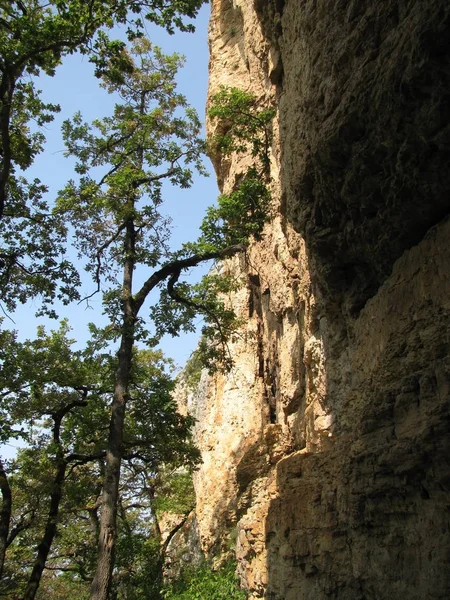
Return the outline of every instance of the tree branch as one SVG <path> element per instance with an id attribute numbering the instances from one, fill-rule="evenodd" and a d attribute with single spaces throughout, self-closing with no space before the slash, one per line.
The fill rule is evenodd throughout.
<path id="1" fill-rule="evenodd" d="M 0 17 L 0 25 L 7 29 L 8 29 L 8 31 L 12 32 L 12 28 L 8 22 L 4 19 Z"/>
<path id="2" fill-rule="evenodd" d="M 87 455 L 83 454 L 73 453 L 69 454 L 65 459 L 67 463 L 76 462 L 76 463 L 73 467 L 88 463 L 102 458 L 106 455 L 106 451 L 102 451 L 97 453 Z"/>
<path id="3" fill-rule="evenodd" d="M 7 542 L 7 547 L 9 547 L 17 536 L 20 533 L 31 527 L 34 521 L 35 517 L 35 512 L 30 510 L 31 515 L 27 521 L 24 517 L 27 515 L 24 515 L 20 522 L 12 528 L 9 534 Z"/>
<path id="4" fill-rule="evenodd" d="M 26 8 L 24 4 L 20 1 L 22 0 L 15 0 L 15 4 L 19 7 L 25 17 L 28 13 Z"/>
<path id="5" fill-rule="evenodd" d="M 96 266 L 95 279 L 94 279 L 97 284 L 96 290 L 90 294 L 81 299 L 78 303 L 78 305 L 87 300 L 91 298 L 100 291 L 101 287 L 100 273 L 102 264 L 101 259 L 103 253 L 119 236 L 126 227 L 126 223 L 122 223 L 115 233 L 103 244 L 97 249 L 96 256 L 97 265 Z"/>
<path id="6" fill-rule="evenodd" d="M 9 530 L 12 510 L 12 494 L 10 485 L 8 480 L 8 476 L 1 460 L 0 461 L 0 488 L 2 495 L 2 505 L 0 513 L 0 579 L 2 575 L 6 550 L 8 543 Z"/>
<path id="7" fill-rule="evenodd" d="M 213 311 L 206 305 L 199 302 L 195 302 L 184 296 L 182 296 L 176 291 L 175 286 L 180 276 L 181 272 L 177 272 L 171 276 L 167 284 L 167 290 L 170 297 L 177 302 L 186 306 L 193 308 L 198 312 L 201 312 L 209 316 L 212 321 L 214 322 L 220 335 L 220 344 L 222 347 L 223 351 L 227 353 L 232 364 L 233 361 L 227 342 L 227 335 L 224 331 L 222 324 L 214 311 Z"/>
<path id="8" fill-rule="evenodd" d="M 133 188 L 135 189 L 142 185 L 146 183 L 152 183 L 159 180 L 172 176 L 177 171 L 173 168 L 172 168 L 167 171 L 167 172 L 157 175 L 146 177 L 144 177 L 133 182 Z"/>
<path id="9" fill-rule="evenodd" d="M 54 421 L 53 434 L 53 439 L 56 444 L 60 445 L 60 430 L 62 421 L 65 416 L 74 408 L 87 406 L 88 403 L 86 399 L 88 392 L 87 390 L 81 390 L 82 399 L 74 401 L 61 407 L 59 410 L 51 412 L 50 415 Z"/>
<path id="10" fill-rule="evenodd" d="M 188 519 L 190 514 L 191 514 L 193 509 L 191 509 L 186 513 L 185 513 L 182 519 L 170 532 L 161 547 L 161 552 L 162 560 L 164 561 L 167 551 L 169 545 L 176 533 L 184 526 Z"/>
<path id="11" fill-rule="evenodd" d="M 139 291 L 134 298 L 135 315 L 137 315 L 140 309 L 151 291 L 159 284 L 169 277 L 177 276 L 179 277 L 182 271 L 196 266 L 207 261 L 227 258 L 233 256 L 238 253 L 245 251 L 246 247 L 244 244 L 237 244 L 223 249 L 202 254 L 196 254 L 187 258 L 175 260 L 166 264 L 160 269 L 152 274 L 144 283 Z"/>
<path id="12" fill-rule="evenodd" d="M 58 566 L 54 567 L 48 566 L 44 566 L 44 569 L 50 571 L 70 572 L 80 573 L 79 572 L 79 568 L 73 567 L 64 567 Z"/>
<path id="13" fill-rule="evenodd" d="M 10 126 L 12 99 L 14 91 L 14 73 L 5 71 L 1 80 L 0 91 L 0 130 L 2 157 L 2 165 L 0 169 L 0 218 L 2 218 L 6 201 L 6 193 L 8 180 L 10 175 L 12 159 L 10 131 Z"/>

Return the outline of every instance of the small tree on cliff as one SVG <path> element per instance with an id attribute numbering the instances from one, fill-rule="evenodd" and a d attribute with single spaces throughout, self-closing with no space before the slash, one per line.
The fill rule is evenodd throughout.
<path id="1" fill-rule="evenodd" d="M 198 313 L 203 313 L 210 341 L 204 349 L 209 357 L 224 356 L 223 343 L 235 324 L 234 314 L 225 308 L 217 293 L 226 290 L 229 283 L 218 277 L 207 277 L 196 287 L 179 281 L 183 272 L 205 262 L 223 259 L 245 250 L 251 235 L 259 235 L 267 216 L 269 197 L 264 175 L 267 171 L 266 150 L 267 129 L 273 113 L 269 111 L 258 112 L 252 97 L 237 91 L 223 91 L 218 99 L 219 112 L 229 120 L 227 138 L 221 140 L 229 151 L 245 149 L 251 140 L 255 163 L 244 176 L 238 189 L 230 195 L 219 197 L 218 206 L 209 210 L 202 227 L 202 234 L 197 242 L 185 244 L 180 250 L 172 252 L 168 245 L 170 234 L 167 221 L 160 212 L 163 199 L 163 180 L 182 188 L 191 186 L 193 167 L 203 173 L 201 158 L 205 146 L 200 137 L 200 123 L 196 114 L 176 91 L 174 78 L 181 61 L 178 56 L 166 56 L 142 39 L 128 53 L 124 52 L 120 59 L 104 64 L 103 79 L 106 88 L 120 96 L 121 102 L 116 105 L 113 116 L 96 121 L 91 125 L 84 123 L 80 115 L 64 125 L 64 134 L 69 154 L 77 157 L 80 182 L 70 182 L 58 200 L 58 209 L 72 224 L 75 230 L 75 242 L 80 254 L 87 259 L 87 270 L 92 273 L 98 292 L 106 282 L 102 300 L 111 325 L 103 333 L 119 343 L 105 465 L 99 533 L 97 568 L 91 590 L 91 600 L 107 600 L 110 592 L 116 544 L 116 525 L 121 463 L 125 453 L 123 431 L 132 378 L 135 344 L 149 339 L 142 315 L 144 303 L 156 288 L 163 288 L 151 314 L 158 334 L 169 332 L 177 336 L 182 329 L 193 329 L 192 321 Z M 134 272 L 139 265 L 144 274 L 143 282 L 136 285 Z M 238 146 L 233 145 L 233 118 L 237 124 Z"/>

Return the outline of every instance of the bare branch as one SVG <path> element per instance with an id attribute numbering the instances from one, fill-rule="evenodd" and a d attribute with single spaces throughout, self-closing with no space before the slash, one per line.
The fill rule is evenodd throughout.
<path id="1" fill-rule="evenodd" d="M 75 567 L 66 567 L 58 566 L 54 567 L 45 565 L 47 566 L 44 566 L 44 569 L 50 571 L 70 572 L 72 572 L 79 573 L 79 569 Z"/>
<path id="2" fill-rule="evenodd" d="M 97 263 L 95 275 L 95 281 L 98 285 L 95 291 L 81 299 L 78 303 L 78 305 L 88 300 L 98 293 L 100 292 L 101 286 L 100 273 L 102 264 L 101 260 L 103 253 L 119 236 L 126 227 L 126 223 L 122 223 L 115 233 L 103 244 L 97 249 L 96 255 L 96 259 Z"/>
<path id="3" fill-rule="evenodd" d="M 11 32 L 12 32 L 12 29 L 9 23 L 4 19 L 0 17 L 0 25 L 7 29 Z"/>
<path id="4" fill-rule="evenodd" d="M 186 513 L 182 519 L 169 533 L 161 547 L 161 555 L 164 560 L 169 545 L 171 541 L 175 535 L 185 524 L 191 513 L 193 509 L 191 509 Z"/>
<path id="5" fill-rule="evenodd" d="M 19 7 L 25 17 L 28 13 L 26 8 L 24 4 L 20 1 L 22 0 L 15 0 L 15 4 Z"/>
<path id="6" fill-rule="evenodd" d="M 9 547 L 17 536 L 21 532 L 31 527 L 35 519 L 35 510 L 31 509 L 31 510 L 25 512 L 21 517 L 19 521 L 11 530 L 8 537 L 7 542 L 7 547 Z"/>

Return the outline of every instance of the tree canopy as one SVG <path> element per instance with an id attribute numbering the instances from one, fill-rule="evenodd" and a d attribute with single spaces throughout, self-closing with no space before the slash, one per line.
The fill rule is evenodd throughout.
<path id="1" fill-rule="evenodd" d="M 133 40 L 143 35 L 145 21 L 156 23 L 171 32 L 176 28 L 187 31 L 193 30 L 193 24 L 188 20 L 195 17 L 205 0 L 0 0 L 0 285 L 3 291 L 2 300 L 7 310 L 11 310 L 28 298 L 43 296 L 45 310 L 52 313 L 51 305 L 57 298 L 67 303 L 78 298 L 78 282 L 76 270 L 67 258 L 65 250 L 67 232 L 64 222 L 52 213 L 44 194 L 48 191 L 48 184 L 37 179 L 27 180 L 24 173 L 44 147 L 44 126 L 52 121 L 60 106 L 56 97 L 53 103 L 43 103 L 36 84 L 39 74 L 53 75 L 65 56 L 77 52 L 84 54 L 95 64 L 97 75 L 101 76 L 106 64 L 115 59 L 119 64 L 125 42 L 108 38 L 108 33 L 117 23 L 126 28 L 128 40 Z"/>
<path id="2" fill-rule="evenodd" d="M 2 476 L 10 489 L 14 507 L 1 515 L 2 547 L 9 550 L 0 590 L 28 599 L 34 597 L 46 563 L 77 573 L 79 578 L 87 580 L 92 574 L 102 472 L 107 449 L 109 410 L 117 359 L 114 353 L 73 350 L 68 325 L 64 322 L 59 329 L 48 334 L 41 328 L 36 339 L 20 343 L 11 335 L 7 349 L 3 350 L 0 384 L 3 406 L 7 407 L 8 425 L 5 418 L 0 432 L 3 439 L 9 438 L 14 427 L 18 436 L 28 443 L 8 465 Z M 179 416 L 171 396 L 174 384 L 170 365 L 159 351 L 137 350 L 133 364 L 133 372 L 123 436 L 123 459 L 127 464 L 121 482 L 120 497 L 122 521 L 132 519 L 132 506 L 151 513 L 151 482 L 161 468 L 195 465 L 199 456 L 190 439 L 191 418 Z M 77 530 L 86 530 L 88 545 L 77 546 L 73 538 Z M 57 523 L 64 533 L 55 541 Z"/>

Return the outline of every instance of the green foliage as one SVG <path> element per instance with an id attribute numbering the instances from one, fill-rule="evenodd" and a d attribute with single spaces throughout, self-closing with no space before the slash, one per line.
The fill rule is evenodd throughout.
<path id="1" fill-rule="evenodd" d="M 228 342 L 238 329 L 241 324 L 234 311 L 226 306 L 226 299 L 229 294 L 239 288 L 240 283 L 238 279 L 222 274 L 212 272 L 202 278 L 198 284 L 190 285 L 182 281 L 174 289 L 163 289 L 160 294 L 159 303 L 150 308 L 153 322 L 159 335 L 166 333 L 173 335 L 179 335 L 181 331 L 193 331 L 196 316 L 200 313 L 203 317 L 204 323 L 201 329 L 201 337 L 197 351 L 197 355 L 202 364 L 212 372 L 218 369 L 229 370 L 233 362 L 228 349 Z"/>
<path id="2" fill-rule="evenodd" d="M 187 570 L 181 578 L 165 588 L 163 595 L 164 600 L 244 600 L 247 596 L 245 592 L 239 587 L 235 572 L 236 570 L 236 563 L 230 562 L 218 570 L 213 570 L 210 566 L 206 565 L 196 569 Z"/>
<path id="3" fill-rule="evenodd" d="M 56 506 L 49 525 L 58 523 L 59 531 L 51 536 L 52 551 L 44 559 L 50 566 L 43 579 L 47 590 L 82 597 L 94 569 L 93 539 L 107 539 L 97 531 L 116 531 L 115 517 L 102 510 L 98 523 L 99 498 L 119 510 L 118 552 L 108 550 L 107 576 L 113 575 L 112 555 L 118 557 L 113 588 L 124 597 L 142 599 L 158 592 L 145 573 L 161 573 L 161 556 L 147 539 L 160 541 L 154 519 L 155 510 L 189 511 L 193 503 L 191 481 L 179 468 L 194 467 L 200 458 L 189 437 L 193 419 L 179 415 L 172 400 L 171 366 L 158 351 L 137 349 L 137 341 L 153 348 L 161 335 L 193 329 L 198 313 L 204 316 L 203 337 L 197 355 L 204 364 L 231 367 L 232 361 L 227 344 L 240 325 L 227 299 L 240 285 L 218 267 L 198 284 L 189 285 L 181 276 L 203 262 L 223 260 L 245 250 L 252 238 L 258 240 L 270 215 L 268 183 L 271 110 L 260 110 L 252 97 L 237 90 L 221 90 L 210 117 L 219 119 L 222 133 L 214 142 L 219 152 L 241 152 L 253 156 L 252 164 L 231 194 L 221 195 L 216 206 L 208 210 L 198 241 L 185 244 L 178 252 L 170 250 L 170 220 L 163 216 L 163 181 L 182 188 L 191 186 L 193 170 L 205 172 L 201 161 L 205 148 L 199 119 L 176 89 L 175 76 L 183 60 L 177 55 L 165 56 L 135 32 L 129 32 L 135 43 L 129 51 L 122 42 L 112 42 L 85 20 L 86 6 L 99 11 L 99 23 L 111 28 L 116 20 L 126 19 L 127 7 L 138 16 L 141 3 L 114 3 L 114 14 L 101 12 L 111 8 L 110 2 L 68 0 L 36 6 L 36 19 L 51 28 L 45 33 L 50 42 L 53 34 L 77 35 L 70 27 L 81 27 L 83 37 L 47 49 L 43 54 L 37 34 L 35 62 L 23 64 L 22 73 L 53 72 L 63 54 L 77 48 L 96 52 L 93 61 L 107 91 L 120 97 L 112 115 L 87 124 L 79 113 L 64 123 L 63 132 L 68 155 L 75 157 L 78 179 L 68 182 L 52 211 L 41 199 L 45 190 L 38 180 L 31 185 L 6 169 L 10 199 L 2 224 L 5 248 L 1 255 L 8 306 L 40 292 L 50 305 L 55 298 L 77 299 L 77 275 L 63 257 L 68 228 L 73 228 L 74 244 L 94 282 L 95 292 L 103 291 L 103 306 L 110 323 L 104 330 L 91 326 L 92 338 L 84 350 L 74 350 L 67 323 L 49 335 L 41 328 L 36 339 L 19 343 L 13 333 L 0 333 L 1 440 L 19 436 L 29 444 L 8 467 L 16 501 L 12 523 L 21 525 L 8 550 L 8 584 L 16 580 L 14 594 L 20 595 L 34 557 L 33 547 L 42 539 L 49 502 Z M 18 132 L 2 136 L 4 164 L 28 166 L 40 148 L 42 137 L 32 137 L 25 128 L 31 114 L 45 123 L 57 107 L 41 105 L 33 88 L 24 89 L 24 108 L 13 106 L 17 96 L 2 96 L 2 117 L 9 106 Z M 230 571 L 214 572 L 203 569 L 180 592 L 190 597 L 241 598 Z M 185 27 L 176 14 L 195 12 L 202 2 L 154 2 L 146 3 L 151 18 L 170 29 L 172 24 Z M 151 336 L 141 311 L 151 292 L 159 287 L 162 291 L 150 313 L 156 330 Z M 12 43 L 19 56 L 27 34 L 25 29 Z M 137 289 L 133 278 L 136 268 L 143 268 L 143 281 Z M 102 485 L 103 478 L 119 486 L 119 499 L 114 494 L 115 485 Z M 24 12 L 18 1 L 8 15 Z M 171 476 L 158 479 L 163 464 Z M 1 36 L 9 31 L 0 20 Z M 50 233 L 46 239 L 43 226 L 47 224 Z M 120 342 L 117 354 L 111 345 Z M 78 25 L 69 20 L 77 15 Z"/>
<path id="4" fill-rule="evenodd" d="M 191 24 L 186 24 L 179 15 L 185 15 L 193 19 L 200 8 L 207 0 L 172 0 L 168 2 L 164 0 L 158 0 L 150 3 L 150 8 L 147 4 L 147 11 L 146 18 L 167 29 L 170 33 L 174 33 L 174 26 L 183 31 L 194 31 L 194 26 Z"/>
<path id="5" fill-rule="evenodd" d="M 264 225 L 270 219 L 270 192 L 268 188 L 270 159 L 270 143 L 272 138 L 271 125 L 275 112 L 274 108 L 260 109 L 252 95 L 236 88 L 223 88 L 213 96 L 209 116 L 213 120 L 218 120 L 218 132 L 209 142 L 209 152 L 227 155 L 234 153 L 250 153 L 254 161 L 241 178 L 235 189 L 230 193 L 219 196 L 217 205 L 209 208 L 201 226 L 202 235 L 197 243 L 202 247 L 224 247 L 238 244 L 246 246 L 251 238 L 260 239 Z"/>
<path id="6" fill-rule="evenodd" d="M 260 162 L 263 169 L 263 173 L 267 176 L 269 167 L 269 153 L 271 137 L 271 123 L 276 113 L 275 108 L 259 109 L 254 96 L 237 88 L 222 87 L 220 91 L 212 97 L 212 105 L 208 113 L 211 119 L 219 119 L 218 133 L 210 140 L 210 149 L 212 153 L 220 152 L 226 156 L 234 152 L 242 153 L 250 150 L 252 156 Z"/>
<path id="7" fill-rule="evenodd" d="M 128 24 L 128 39 L 142 37 L 143 25 L 142 17 L 173 32 L 175 27 L 193 32 L 193 25 L 185 23 L 182 16 L 195 17 L 204 0 L 176 0 L 169 2 L 161 0 L 80 0 L 49 0 L 45 3 L 38 0 L 3 0 L 0 4 L 0 46 L 2 50 L 0 65 L 5 80 L 15 87 L 13 108 L 19 120 L 11 123 L 11 142 L 20 131 L 25 135 L 24 142 L 27 147 L 34 134 L 26 140 L 25 124 L 33 117 L 37 118 L 39 125 L 50 119 L 47 110 L 53 111 L 58 109 L 57 105 L 43 106 L 32 84 L 24 81 L 22 77 L 26 74 L 38 75 L 42 72 L 52 76 L 64 56 L 77 51 L 90 56 L 93 61 L 103 61 L 105 56 L 119 56 L 124 43 L 108 40 L 105 31 L 117 24 Z M 12 152 L 13 162 L 23 166 L 21 154 Z"/>
<path id="8" fill-rule="evenodd" d="M 11 530 L 18 532 L 8 548 L 5 576 L 0 584 L 3 594 L 22 595 L 35 555 L 35 549 L 42 536 L 57 467 L 61 460 L 67 463 L 64 491 L 58 517 L 58 533 L 47 562 L 51 570 L 44 574 L 43 589 L 52 593 L 79 593 L 81 599 L 95 563 L 96 533 L 95 523 L 101 489 L 104 454 L 107 447 L 111 399 L 117 358 L 113 353 L 74 350 L 68 324 L 63 322 L 59 330 L 47 334 L 43 328 L 39 328 L 37 339 L 18 342 L 13 332 L 2 331 L 0 335 L 0 395 L 2 399 L 1 440 L 6 443 L 11 437 L 20 437 L 28 443 L 7 466 L 14 502 Z M 192 419 L 178 415 L 171 396 L 174 384 L 171 375 L 171 365 L 158 351 L 136 349 L 124 435 L 124 461 L 121 484 L 121 528 L 117 567 L 128 565 L 131 574 L 139 573 L 143 578 L 150 559 L 147 542 L 152 535 L 154 488 L 162 465 L 173 470 L 183 465 L 196 465 L 199 455 L 191 440 Z M 57 415 L 65 414 L 55 429 Z M 65 573 L 63 580 L 59 578 L 58 568 Z"/>
<path id="9" fill-rule="evenodd" d="M 79 406 L 73 406 L 64 416 L 59 433 L 67 455 L 74 454 L 99 458 L 106 447 L 110 405 L 115 371 L 117 367 L 117 357 L 110 352 L 97 353 L 71 349 L 74 341 L 68 337 L 70 329 L 64 321 L 59 329 L 48 334 L 40 326 L 36 339 L 18 343 L 13 332 L 3 332 L 0 340 L 8 344 L 0 349 L 0 389 L 3 412 L 1 437 L 5 442 L 11 434 L 12 427 L 16 429 L 15 435 L 27 439 L 37 451 L 48 445 L 47 454 L 53 454 L 52 433 L 48 421 L 52 415 L 79 401 Z M 192 418 L 179 415 L 171 397 L 175 383 L 171 375 L 171 363 L 165 359 L 160 351 L 136 350 L 131 378 L 129 408 L 125 425 L 124 445 L 139 456 L 150 469 L 168 463 L 176 466 L 197 463 L 198 455 L 190 440 Z"/>
<path id="10" fill-rule="evenodd" d="M 18 532 L 8 548 L 4 575 L 0 583 L 0 594 L 8 600 L 22 596 L 29 577 L 31 567 L 35 559 L 36 548 L 41 540 L 49 508 L 50 495 L 54 477 L 52 459 L 43 443 L 40 448 L 34 447 L 19 451 L 17 458 L 9 464 L 10 479 L 14 503 L 14 508 L 11 524 L 11 533 Z M 95 556 L 95 534 L 91 528 L 84 508 L 97 502 L 98 487 L 95 482 L 99 475 L 94 466 L 79 467 L 68 473 L 65 488 L 66 492 L 59 511 L 58 522 L 59 535 L 55 539 L 47 563 L 49 570 L 44 572 L 40 590 L 42 595 L 48 594 L 52 599 L 72 597 L 85 599 L 87 590 L 86 578 L 90 572 Z M 58 573 L 58 568 L 69 571 Z"/>
<path id="11" fill-rule="evenodd" d="M 165 179 L 182 188 L 191 186 L 192 167 L 203 173 L 201 156 L 205 146 L 199 137 L 200 123 L 195 112 L 188 108 L 184 98 L 176 92 L 174 77 L 181 63 L 179 55 L 164 56 L 144 40 L 139 40 L 123 60 L 134 68 L 121 70 L 118 78 L 115 63 L 106 63 L 103 74 L 104 84 L 110 91 L 119 91 L 124 102 L 116 105 L 113 117 L 95 121 L 90 126 L 78 115 L 64 124 L 64 135 L 69 153 L 77 158 L 77 170 L 81 175 L 79 183 L 70 182 L 58 199 L 57 214 L 64 214 L 74 227 L 76 248 L 87 260 L 87 268 L 100 290 L 100 281 L 108 281 L 112 287 L 103 295 L 108 315 L 115 324 L 122 309 L 119 275 L 123 265 L 117 257 L 122 256 L 125 239 L 131 240 L 127 222 L 132 226 L 133 264 L 156 269 L 134 298 L 139 305 L 158 283 L 162 288 L 160 296 L 150 310 L 157 336 L 194 330 L 197 314 L 202 314 L 205 320 L 203 331 L 205 340 L 200 349 L 204 362 L 213 370 L 219 362 L 227 369 L 233 364 L 225 343 L 240 325 L 234 314 L 226 305 L 223 297 L 235 289 L 235 282 L 222 275 L 208 275 L 198 284 L 193 286 L 179 279 L 184 271 L 202 262 L 227 257 L 245 249 L 251 238 L 260 239 L 264 225 L 270 216 L 270 194 L 267 183 L 268 145 L 270 141 L 269 127 L 273 114 L 272 110 L 259 110 L 252 96 L 234 89 L 220 91 L 211 110 L 212 118 L 228 119 L 231 124 L 226 135 L 229 150 L 252 153 L 254 161 L 233 193 L 219 196 L 217 204 L 209 209 L 201 227 L 201 235 L 197 241 L 187 243 L 177 252 L 171 252 L 167 245 L 170 235 L 169 223 L 160 213 L 162 184 Z M 100 180 L 94 180 L 89 173 L 96 167 L 107 169 Z"/>
<path id="12" fill-rule="evenodd" d="M 157 489 L 157 494 L 155 498 L 154 507 L 158 514 L 164 513 L 187 514 L 195 507 L 195 494 L 192 477 L 192 472 L 186 469 L 170 470 L 166 468 L 160 472 Z"/>
<path id="13" fill-rule="evenodd" d="M 182 375 L 183 381 L 186 382 L 187 386 L 193 390 L 196 389 L 200 381 L 202 369 L 204 368 L 204 364 L 202 360 L 201 355 L 197 349 L 192 352 L 192 353 L 183 370 Z"/>
<path id="14" fill-rule="evenodd" d="M 212 119 L 219 119 L 219 130 L 223 131 L 212 140 L 209 147 L 226 154 L 234 152 L 251 154 L 254 160 L 232 192 L 220 195 L 216 205 L 209 208 L 201 226 L 201 234 L 197 241 L 185 244 L 177 256 L 182 257 L 196 256 L 200 257 L 223 258 L 244 251 L 252 238 L 260 241 L 265 223 L 270 219 L 270 207 L 271 197 L 268 185 L 269 153 L 271 138 L 271 124 L 274 114 L 274 109 L 259 109 L 253 96 L 235 88 L 223 88 L 214 98 L 209 114 Z M 151 312 L 158 334 L 168 333 L 176 336 L 182 331 L 192 331 L 194 320 L 199 312 L 205 317 L 201 340 L 197 355 L 212 372 L 219 367 L 226 370 L 231 368 L 233 362 L 226 343 L 238 330 L 240 323 L 233 311 L 227 308 L 226 296 L 237 289 L 239 283 L 222 274 L 211 273 L 204 277 L 200 284 L 193 286 L 178 280 L 181 273 L 181 268 L 170 281 L 166 289 L 162 291 L 158 304 L 151 308 Z"/>
<path id="15" fill-rule="evenodd" d="M 253 165 L 244 173 L 236 187 L 231 193 L 220 195 L 216 206 L 209 208 L 201 227 L 202 235 L 200 239 L 201 244 L 216 246 L 230 246 L 236 244 L 247 245 L 250 238 L 260 239 L 264 225 L 270 219 L 270 192 L 268 188 L 270 160 L 271 124 L 276 111 L 272 108 L 262 110 L 257 106 L 255 98 L 250 94 L 236 88 L 223 88 L 213 96 L 209 116 L 212 120 L 218 120 L 218 132 L 209 142 L 210 151 L 228 155 L 232 153 L 250 153 L 254 160 Z"/>
<path id="16" fill-rule="evenodd" d="M 117 593 L 117 597 L 129 600 L 160 600 L 161 574 L 161 565 L 160 542 L 156 536 L 149 537 L 141 532 L 120 536 L 117 552 L 116 570 L 117 574 L 113 587 Z"/>
<path id="17" fill-rule="evenodd" d="M 270 215 L 270 193 L 266 185 L 255 168 L 250 168 L 236 190 L 227 195 L 223 194 L 219 196 L 217 206 L 213 206 L 208 209 L 201 226 L 202 235 L 201 242 L 214 247 L 223 248 L 235 245 L 247 245 L 251 237 L 257 240 L 261 239 L 262 230 Z"/>
<path id="18" fill-rule="evenodd" d="M 58 299 L 67 304 L 71 301 L 79 299 L 78 287 L 80 282 L 77 271 L 66 255 L 67 247 L 67 228 L 63 218 L 57 215 L 52 215 L 48 203 L 43 199 L 47 189 L 36 179 L 30 183 L 23 177 L 19 177 L 10 185 L 10 202 L 0 222 L 0 286 L 2 290 L 1 301 L 6 310 L 13 311 L 17 305 L 26 303 L 29 299 L 40 297 L 43 307 L 41 311 L 54 316 L 54 302 Z"/>
<path id="19" fill-rule="evenodd" d="M 132 71 L 122 73 L 123 81 L 118 80 L 114 64 L 104 75 L 104 82 L 109 91 L 120 93 L 123 102 L 116 104 L 113 116 L 86 124 L 79 114 L 64 123 L 63 132 L 67 147 L 67 153 L 77 158 L 77 171 L 82 175 L 79 182 L 71 181 L 59 196 L 56 211 L 70 221 L 75 231 L 74 242 L 80 254 L 87 258 L 87 269 L 97 284 L 102 280 L 112 284 L 106 300 L 112 319 L 120 308 L 119 275 L 122 269 L 122 260 L 117 258 L 123 251 L 127 220 L 132 218 L 135 231 L 133 262 L 150 268 L 158 266 L 168 253 L 169 220 L 161 215 L 159 208 L 162 203 L 162 184 L 165 179 L 182 188 L 190 186 L 192 181 L 192 167 L 204 173 L 201 159 L 204 144 L 199 137 L 201 125 L 196 112 L 187 107 L 185 98 L 176 92 L 175 76 L 183 60 L 178 55 L 164 56 L 158 48 L 153 48 L 146 40 L 137 40 L 127 58 L 134 65 Z M 103 167 L 105 174 L 96 181 L 90 174 L 92 168 Z"/>
<path id="20" fill-rule="evenodd" d="M 109 39 L 107 32 L 117 24 L 126 25 L 129 41 L 143 36 L 145 19 L 160 25 L 171 33 L 177 28 L 191 32 L 195 27 L 184 18 L 194 18 L 205 0 L 82 0 L 0 0 L 0 154 L 2 158 L 0 165 L 0 226 L 0 286 L 5 309 L 11 310 L 28 299 L 43 296 L 44 311 L 55 316 L 50 305 L 57 298 L 67 302 L 78 299 L 78 276 L 74 267 L 65 256 L 66 231 L 64 221 L 52 213 L 43 196 L 48 187 L 39 180 L 27 181 L 19 172 L 28 168 L 43 149 L 45 140 L 43 127 L 52 120 L 61 107 L 56 103 L 44 103 L 30 76 L 38 76 L 43 73 L 52 76 L 64 57 L 77 51 L 88 56 L 95 65 L 97 77 L 103 76 L 108 65 L 115 65 L 108 70 L 111 81 L 133 69 L 127 60 L 123 42 Z"/>
<path id="21" fill-rule="evenodd" d="M 54 120 L 54 113 L 60 112 L 60 105 L 49 103 L 44 103 L 39 96 L 41 90 L 37 90 L 33 81 L 20 81 L 16 84 L 15 93 L 15 102 L 11 113 L 10 130 L 10 138 L 11 154 L 15 158 L 15 162 L 20 169 L 25 170 L 31 165 L 36 155 L 42 152 L 45 138 L 41 128 Z M 38 131 L 33 131 L 28 127 L 29 121 L 33 121 L 38 128 Z"/>

